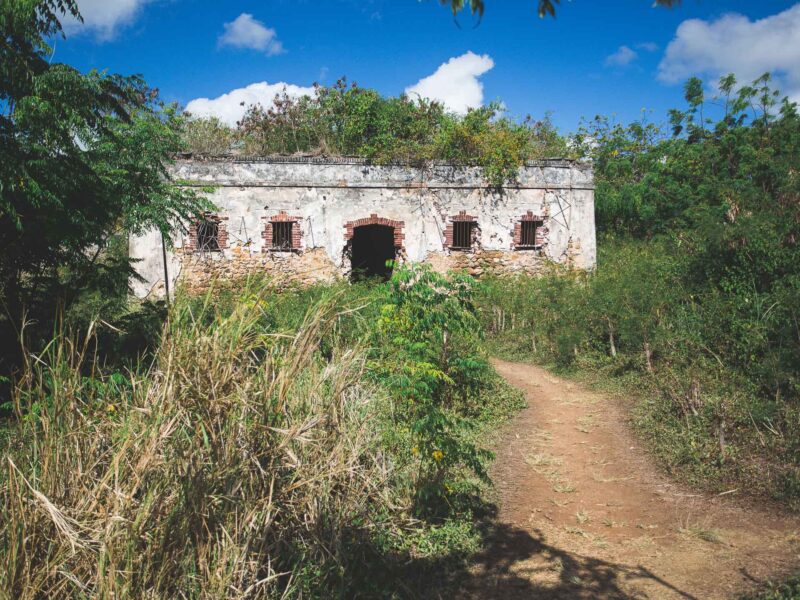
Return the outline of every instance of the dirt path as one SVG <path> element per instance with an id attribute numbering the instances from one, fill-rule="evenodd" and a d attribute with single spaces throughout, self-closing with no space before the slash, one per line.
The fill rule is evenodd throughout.
<path id="1" fill-rule="evenodd" d="M 708 599 L 731 598 L 768 577 L 800 566 L 800 519 L 740 506 L 733 494 L 709 497 L 685 490 L 658 473 L 627 428 L 624 414 L 613 399 L 562 380 L 535 366 L 495 361 L 495 368 L 512 384 L 525 392 L 530 406 L 510 425 L 498 449 L 493 477 L 498 489 L 499 514 L 488 532 L 488 546 L 473 570 L 463 594 L 472 598 L 687 598 Z"/>

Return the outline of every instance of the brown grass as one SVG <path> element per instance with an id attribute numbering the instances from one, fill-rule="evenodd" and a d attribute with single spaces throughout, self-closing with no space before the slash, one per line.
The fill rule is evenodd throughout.
<path id="1" fill-rule="evenodd" d="M 178 308 L 152 367 L 143 374 L 131 374 L 126 386 L 103 377 L 89 362 L 87 348 L 61 336 L 30 362 L 16 389 L 15 402 L 20 418 L 3 453 L 0 474 L 0 597 L 23 600 L 46 597 L 149 598 L 244 598 L 304 595 L 304 568 L 322 586 L 328 573 L 341 573 L 347 566 L 346 545 L 370 527 L 371 515 L 382 507 L 392 511 L 384 483 L 390 473 L 374 443 L 375 431 L 368 416 L 377 392 L 363 384 L 364 357 L 360 351 L 337 351 L 326 361 L 316 351 L 321 336 L 336 315 L 330 305 L 315 310 L 293 338 L 285 340 L 268 335 L 258 326 L 257 304 L 244 301 L 228 316 L 214 315 L 208 303 L 197 315 L 186 305 Z"/>

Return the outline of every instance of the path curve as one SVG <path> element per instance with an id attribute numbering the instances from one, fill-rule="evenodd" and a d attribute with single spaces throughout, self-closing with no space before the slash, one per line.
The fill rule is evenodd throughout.
<path id="1" fill-rule="evenodd" d="M 464 585 L 463 596 L 471 598 L 621 598 L 663 598 L 730 599 L 771 577 L 800 567 L 800 520 L 796 517 L 742 505 L 735 495 L 703 495 L 681 487 L 659 473 L 627 426 L 624 412 L 614 399 L 557 377 L 533 365 L 493 361 L 495 368 L 509 383 L 525 392 L 529 406 L 508 427 L 496 449 L 497 459 L 492 474 L 497 488 L 499 513 L 487 530 L 487 545 Z"/>

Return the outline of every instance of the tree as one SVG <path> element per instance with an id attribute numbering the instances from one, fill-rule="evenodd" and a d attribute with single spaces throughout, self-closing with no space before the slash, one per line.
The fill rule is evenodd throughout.
<path id="1" fill-rule="evenodd" d="M 0 297 L 12 322 L 18 325 L 27 299 L 47 299 L 50 312 L 56 299 L 47 292 L 67 274 L 92 272 L 109 240 L 117 233 L 155 227 L 168 234 L 183 219 L 189 219 L 204 209 L 206 203 L 192 192 L 179 189 L 168 180 L 166 169 L 173 153 L 180 149 L 180 119 L 174 108 L 158 103 L 157 93 L 140 78 L 93 72 L 85 74 L 68 65 L 50 62 L 52 55 L 45 39 L 62 33 L 60 17 L 81 18 L 75 0 L 11 0 L 0 4 Z M 129 271 L 126 259 L 117 263 L 118 270 Z"/>
<path id="2" fill-rule="evenodd" d="M 439 0 L 442 5 L 450 5 L 454 15 L 468 7 L 472 13 L 482 17 L 485 9 L 485 4 L 484 0 Z M 560 0 L 538 0 L 538 16 L 543 17 L 548 16 L 555 17 L 556 5 L 560 4 Z M 655 0 L 655 5 L 668 7 L 672 7 L 680 3 L 681 0 Z"/>

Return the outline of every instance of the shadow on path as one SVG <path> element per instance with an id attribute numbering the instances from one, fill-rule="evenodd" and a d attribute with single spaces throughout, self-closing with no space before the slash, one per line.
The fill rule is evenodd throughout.
<path id="1" fill-rule="evenodd" d="M 469 572 L 460 574 L 462 593 L 470 598 L 503 599 L 593 599 L 597 598 L 620 599 L 642 598 L 648 596 L 624 590 L 629 586 L 623 584 L 639 580 L 654 592 L 653 598 L 667 594 L 675 597 L 691 599 L 696 597 L 677 588 L 642 566 L 633 567 L 571 553 L 545 543 L 543 534 L 537 530 L 530 532 L 515 526 L 503 523 L 491 522 L 485 527 L 484 550 L 474 560 L 475 567 Z"/>

